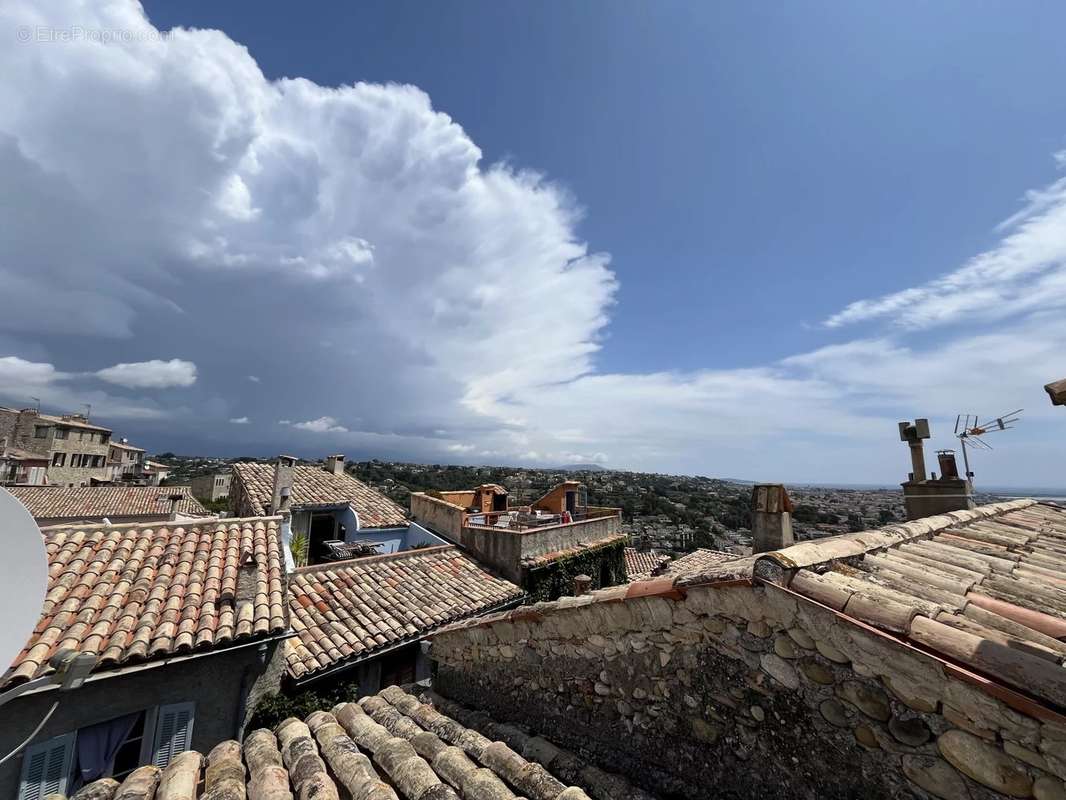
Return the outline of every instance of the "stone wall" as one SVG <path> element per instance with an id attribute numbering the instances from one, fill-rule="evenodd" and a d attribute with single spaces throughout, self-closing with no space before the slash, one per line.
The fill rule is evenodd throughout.
<path id="1" fill-rule="evenodd" d="M 1066 718 L 1032 702 L 778 587 L 743 582 L 677 589 L 666 579 L 617 587 L 461 624 L 434 637 L 435 689 L 441 694 L 542 734 L 665 797 L 854 798 L 938 797 L 953 800 L 985 800 L 1000 796 L 1066 798 Z"/>
<path id="2" fill-rule="evenodd" d="M 410 508 L 412 518 L 421 524 L 445 536 L 455 543 L 459 543 L 465 511 L 464 507 L 432 497 L 424 493 L 412 493 L 410 497 Z"/>

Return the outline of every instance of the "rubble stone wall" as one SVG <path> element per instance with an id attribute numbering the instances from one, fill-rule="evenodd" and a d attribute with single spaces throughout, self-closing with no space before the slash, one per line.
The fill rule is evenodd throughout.
<path id="1" fill-rule="evenodd" d="M 853 798 L 945 798 L 949 800 L 985 800 L 996 797 L 1066 798 L 1066 724 L 1060 716 L 1016 699 L 1011 707 L 932 656 L 843 619 L 830 610 L 773 586 L 689 587 L 684 595 L 667 585 L 660 594 L 640 597 L 639 584 L 527 607 L 442 632 L 433 639 L 436 692 L 551 738 L 664 797 Z"/>

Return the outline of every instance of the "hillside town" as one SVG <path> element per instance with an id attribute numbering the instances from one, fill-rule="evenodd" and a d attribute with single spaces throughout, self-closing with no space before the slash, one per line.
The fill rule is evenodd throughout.
<path id="1" fill-rule="evenodd" d="M 32 739 L 22 758 L 0 766 L 0 792 L 21 798 L 178 798 L 171 786 L 202 787 L 204 798 L 341 797 L 453 797 L 635 798 L 709 795 L 736 766 L 757 757 L 769 776 L 793 775 L 793 783 L 837 796 L 897 796 L 906 788 L 938 797 L 1054 796 L 1066 765 L 1058 756 L 1057 705 L 1065 700 L 1066 615 L 1054 587 L 1066 562 L 1066 511 L 1028 500 L 978 503 L 965 479 L 925 474 L 926 420 L 899 424 L 914 468 L 899 491 L 825 489 L 604 470 L 545 470 L 348 461 L 344 456 L 230 460 L 160 454 L 156 462 L 81 416 L 6 410 L 5 447 L 17 469 L 7 473 L 6 491 L 33 516 L 43 533 L 51 575 L 42 618 L 0 685 L 13 699 L 0 750 Z M 802 717 L 819 740 L 863 756 L 862 769 L 797 775 L 788 756 L 805 738 L 792 738 L 784 751 L 774 730 Z M 85 684 L 49 710 L 48 703 L 79 670 Z M 996 689 L 978 701 L 967 670 Z M 621 753 L 610 744 L 621 725 L 634 739 Z M 161 484 L 141 466 L 152 463 L 170 475 Z"/>
<path id="2" fill-rule="evenodd" d="M 1066 69 L 1066 3 L 731 3 L 690 0 L 465 0 L 286 3 L 197 0 L 2 0 L 0 17 L 0 800 L 1066 800 L 1066 479 L 1066 215 L 1066 107 L 1054 86 Z"/>

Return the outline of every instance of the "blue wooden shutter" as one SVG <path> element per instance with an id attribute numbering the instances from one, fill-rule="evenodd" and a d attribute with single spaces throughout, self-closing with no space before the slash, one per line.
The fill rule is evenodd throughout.
<path id="1" fill-rule="evenodd" d="M 158 711 L 153 759 L 152 763 L 161 768 L 165 768 L 173 757 L 191 748 L 195 704 L 190 702 L 161 706 Z"/>
<path id="2" fill-rule="evenodd" d="M 75 733 L 71 732 L 28 747 L 23 755 L 22 772 L 18 800 L 40 800 L 50 794 L 65 794 L 71 771 L 75 737 Z"/>

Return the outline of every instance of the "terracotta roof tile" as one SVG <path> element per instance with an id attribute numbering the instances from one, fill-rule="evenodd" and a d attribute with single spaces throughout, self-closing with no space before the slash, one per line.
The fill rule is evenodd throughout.
<path id="1" fill-rule="evenodd" d="M 452 545 L 297 569 L 289 581 L 289 609 L 296 638 L 286 642 L 286 655 L 289 673 L 296 679 L 303 679 L 348 660 L 406 639 L 414 639 L 445 624 L 483 612 L 523 596 L 522 590 L 516 585 L 496 577 Z"/>
<path id="2" fill-rule="evenodd" d="M 94 518 L 167 515 L 170 511 L 169 495 L 180 494 L 184 497 L 178 503 L 177 511 L 182 514 L 207 516 L 208 512 L 191 494 L 188 486 L 105 486 L 83 487 L 33 486 L 12 486 L 7 489 L 38 519 L 58 519 L 85 520 Z"/>
<path id="3" fill-rule="evenodd" d="M 737 560 L 741 557 L 732 553 L 703 548 L 699 548 L 668 563 L 663 570 L 654 574 L 667 574 L 673 576 L 687 576 L 701 573 L 725 563 Z"/>
<path id="4" fill-rule="evenodd" d="M 150 527 L 141 524 L 102 528 L 54 527 L 43 531 L 49 564 L 49 580 L 42 614 L 30 640 L 0 682 L 0 686 L 31 679 L 48 672 L 47 659 L 62 646 L 100 655 L 97 670 L 120 666 L 143 659 L 167 656 L 197 648 L 224 646 L 233 639 L 284 632 L 288 626 L 282 596 L 284 582 L 277 518 L 211 520 L 193 523 L 164 523 Z M 255 598 L 235 597 L 239 552 L 246 547 L 253 555 L 256 578 Z M 233 573 L 227 586 L 206 576 L 212 562 Z M 233 603 L 239 608 L 237 627 L 234 632 Z"/>
<path id="5" fill-rule="evenodd" d="M 781 579 L 791 590 L 865 623 L 900 636 L 1020 690 L 1066 707 L 1066 613 L 1066 510 L 1023 500 L 960 511 L 868 532 L 821 540 L 763 555 L 754 574 L 770 576 L 766 563 L 789 569 Z"/>
<path id="6" fill-rule="evenodd" d="M 538 798 L 654 800 L 653 796 L 635 786 L 620 775 L 604 771 L 573 752 L 557 747 L 545 738 L 494 721 L 431 693 L 417 697 L 393 685 L 370 697 L 313 712 L 303 721 L 289 717 L 272 730 L 253 730 L 242 742 L 226 741 L 215 746 L 205 758 L 194 750 L 178 755 L 162 772 L 155 766 L 140 766 L 120 785 L 108 777 L 81 788 L 78 797 L 162 797 L 161 785 L 197 787 L 203 778 L 204 796 L 277 797 L 372 797 L 381 800 L 458 800 L 462 798 L 514 800 L 518 797 Z"/>
<path id="7" fill-rule="evenodd" d="M 653 571 L 668 562 L 670 557 L 650 551 L 641 551 L 631 547 L 626 547 L 624 553 L 627 577 L 631 581 L 644 579 L 650 576 Z"/>
<path id="8" fill-rule="evenodd" d="M 335 474 L 314 466 L 296 466 L 294 470 L 293 485 L 290 497 L 290 508 L 295 511 L 303 507 L 350 504 L 359 516 L 361 528 L 406 526 L 406 516 L 403 508 L 387 497 L 346 473 Z M 251 513 L 263 515 L 273 496 L 274 464 L 236 463 L 232 465 L 234 478 L 251 503 Z"/>

